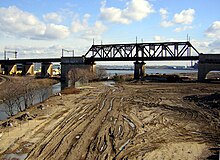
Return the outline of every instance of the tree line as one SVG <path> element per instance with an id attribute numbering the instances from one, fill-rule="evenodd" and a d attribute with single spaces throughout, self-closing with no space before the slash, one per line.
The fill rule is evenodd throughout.
<path id="1" fill-rule="evenodd" d="M 47 81 L 39 80 L 37 80 L 31 77 L 19 77 L 6 82 L 1 87 L 1 100 L 2 98 L 4 105 L 5 103 L 5 112 L 8 116 L 12 116 L 18 112 L 24 111 L 32 105 L 33 105 L 34 99 L 38 96 L 37 98 L 39 98 L 41 102 L 45 97 L 48 91 L 48 87 L 50 87 L 51 83 Z"/>
<path id="2" fill-rule="evenodd" d="M 76 86 L 76 82 L 79 81 L 83 83 L 86 83 L 90 81 L 97 80 L 102 80 L 103 78 L 107 78 L 107 74 L 106 70 L 102 69 L 104 68 L 99 67 L 98 69 L 97 67 L 95 72 L 90 71 L 90 69 L 84 68 L 72 68 L 68 73 L 68 78 L 70 81 L 70 85 L 74 87 Z"/>

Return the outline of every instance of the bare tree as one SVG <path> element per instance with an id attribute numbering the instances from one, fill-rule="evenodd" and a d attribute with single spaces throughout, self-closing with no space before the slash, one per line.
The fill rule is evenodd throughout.
<path id="1" fill-rule="evenodd" d="M 9 116 L 13 116 L 14 114 L 14 103 L 13 102 L 15 101 L 7 100 L 3 102 L 6 104 L 5 109 L 5 113 Z"/>
<path id="2" fill-rule="evenodd" d="M 5 104 L 5 111 L 8 116 L 12 116 L 16 113 L 22 111 L 32 105 L 33 105 L 33 101 L 36 95 L 39 95 L 39 98 L 41 101 L 48 97 L 48 88 L 52 88 L 51 87 L 52 84 L 50 80 L 37 80 L 32 77 L 28 77 L 22 78 L 20 77 L 18 78 L 14 77 L 16 78 L 11 78 L 11 79 L 4 83 L 4 85 L 1 85 L 1 99 L 3 99 L 3 103 Z"/>
<path id="3" fill-rule="evenodd" d="M 17 94 L 13 97 L 15 98 L 13 98 L 18 112 L 24 111 L 23 110 L 23 108 L 22 105 L 23 107 L 22 103 L 23 101 L 22 96 L 19 91 L 20 90 L 16 90 Z M 18 89 L 18 88 L 17 87 L 17 89 Z"/>
<path id="4" fill-rule="evenodd" d="M 6 105 L 5 109 L 6 109 L 5 111 L 7 115 L 12 116 L 13 116 L 16 109 L 17 108 L 18 110 L 22 110 L 21 107 L 21 102 L 19 98 L 20 94 L 18 92 L 18 85 L 14 82 L 10 81 L 8 82 L 4 85 L 3 92 L 3 101 Z"/>
<path id="5" fill-rule="evenodd" d="M 68 73 L 68 77 L 70 81 L 70 85 L 74 87 L 75 87 L 76 82 L 83 76 L 83 70 L 78 68 L 72 68 Z"/>
<path id="6" fill-rule="evenodd" d="M 95 74 L 88 69 L 78 68 L 72 68 L 68 73 L 68 78 L 70 81 L 70 85 L 74 87 L 75 87 L 76 82 L 80 80 L 83 81 L 87 81 L 91 80 L 95 78 Z"/>
<path id="7" fill-rule="evenodd" d="M 24 103 L 24 107 L 26 110 L 29 106 L 33 105 L 33 101 L 36 94 L 37 88 L 38 90 L 38 85 L 36 83 L 33 78 L 28 78 L 26 77 L 22 83 L 21 85 L 22 91 L 22 95 Z"/>
<path id="8" fill-rule="evenodd" d="M 96 75 L 98 79 L 102 79 L 107 77 L 108 75 L 106 71 L 103 67 L 98 67 L 96 70 Z"/>
<path id="9" fill-rule="evenodd" d="M 41 102 L 47 98 L 48 96 L 49 89 L 52 88 L 50 86 L 42 85 L 41 86 L 37 86 L 39 87 L 36 93 L 37 93 Z"/>
<path id="10" fill-rule="evenodd" d="M 41 80 L 35 80 L 35 79 L 30 77 L 30 78 L 25 77 L 22 89 L 23 89 L 22 95 L 24 102 L 25 109 L 34 104 L 33 103 L 34 99 L 38 94 L 40 101 L 42 101 L 46 98 L 47 98 L 48 93 L 48 89 L 51 88 L 51 83 L 46 82 Z"/>

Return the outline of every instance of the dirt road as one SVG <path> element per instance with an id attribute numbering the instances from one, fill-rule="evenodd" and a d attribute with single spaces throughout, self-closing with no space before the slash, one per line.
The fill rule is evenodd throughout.
<path id="1" fill-rule="evenodd" d="M 50 100 L 45 104 L 51 106 L 42 111 L 33 110 L 29 112 L 39 112 L 37 117 L 34 121 L 39 124 L 22 136 L 1 155 L 12 153 L 28 153 L 27 159 L 56 159 L 79 160 L 86 159 L 90 160 L 97 159 L 116 159 L 187 159 L 204 159 L 213 154 L 209 149 L 217 146 L 220 142 L 220 107 L 213 108 L 211 102 L 219 104 L 218 93 L 220 93 L 220 84 L 175 83 L 151 83 L 135 84 L 131 83 L 114 85 L 104 85 L 100 84 L 92 84 L 90 88 L 84 90 L 78 95 L 63 95 L 61 99 Z M 208 101 L 207 96 L 212 96 L 213 94 L 218 97 L 213 100 Z M 44 115 L 47 111 L 47 116 Z"/>

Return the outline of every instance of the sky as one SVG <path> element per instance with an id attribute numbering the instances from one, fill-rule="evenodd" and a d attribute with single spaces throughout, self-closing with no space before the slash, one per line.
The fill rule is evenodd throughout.
<path id="1" fill-rule="evenodd" d="M 3 59 L 3 54 L 4 50 L 14 50 L 18 51 L 18 58 L 38 58 L 61 57 L 61 49 L 74 50 L 76 56 L 84 55 L 94 42 L 95 44 L 124 43 L 132 43 L 136 42 L 136 37 L 138 42 L 155 42 L 178 41 L 186 41 L 188 35 L 193 46 L 201 53 L 220 53 L 220 1 L 218 0 L 135 0 L 75 0 L 0 0 L 0 59 Z M 12 53 L 7 56 L 12 59 L 14 56 Z M 69 56 L 70 53 L 64 53 L 64 56 Z"/>

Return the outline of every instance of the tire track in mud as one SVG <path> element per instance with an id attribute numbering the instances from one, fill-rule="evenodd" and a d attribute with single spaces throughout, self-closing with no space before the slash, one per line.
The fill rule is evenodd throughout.
<path id="1" fill-rule="evenodd" d="M 104 116 L 101 118 L 96 117 L 98 118 L 95 120 L 100 121 L 101 119 L 101 124 L 97 125 L 97 121 L 95 124 L 98 126 L 94 137 L 90 138 L 90 144 L 87 145 L 88 149 L 84 155 L 77 155 L 78 159 L 82 158 L 83 159 L 103 159 L 104 156 L 106 160 L 107 159 L 108 159 L 114 155 L 116 151 L 115 136 L 115 126 L 120 118 L 119 119 L 118 110 L 119 107 L 115 106 L 115 101 L 118 101 L 118 96 L 117 98 L 113 96 L 116 92 L 122 92 L 122 88 L 114 88 L 112 91 L 113 95 L 109 95 L 108 99 L 103 101 L 103 102 L 107 102 L 105 108 L 101 107 L 103 112 L 105 112 Z M 76 149 L 78 148 L 74 148 L 72 152 L 67 158 L 71 159 L 72 156 L 77 154 L 79 150 Z M 87 148 L 84 144 L 79 144 L 79 148 Z M 82 149 L 79 151 L 83 153 Z M 89 134 L 91 135 L 91 130 Z"/>
<path id="2" fill-rule="evenodd" d="M 115 97 L 111 99 L 110 104 L 110 108 L 112 108 L 111 113 L 110 111 L 106 118 L 106 122 L 101 128 L 95 139 L 92 142 L 88 151 L 89 152 L 87 155 L 86 159 L 103 159 L 104 156 L 106 160 L 107 159 L 113 159 L 117 157 L 125 148 L 134 136 L 134 126 L 133 122 L 122 114 L 121 109 L 123 101 L 123 97 L 121 98 L 117 97 L 116 99 Z"/>
<path id="3" fill-rule="evenodd" d="M 204 114 L 195 108 L 183 102 L 180 104 L 174 103 L 171 107 L 172 102 L 172 98 L 168 104 L 161 103 L 168 97 L 155 96 L 141 89 L 131 92 L 132 88 L 119 86 L 114 87 L 106 87 L 102 92 L 97 95 L 97 99 L 89 100 L 84 97 L 80 103 L 79 99 L 79 104 L 75 104 L 75 107 L 63 121 L 41 141 L 28 157 L 30 159 L 65 159 L 69 160 L 76 159 L 95 159 L 100 160 L 109 159 L 139 159 L 143 158 L 150 152 L 156 149 L 160 148 L 161 144 L 172 142 L 182 142 L 189 141 L 204 142 L 201 137 L 206 133 L 196 132 L 192 134 L 195 129 L 189 125 L 199 122 L 205 115 L 208 123 L 208 119 L 211 114 Z M 211 134 L 207 134 L 207 138 L 216 138 Z"/>
<path id="4" fill-rule="evenodd" d="M 35 148 L 29 156 L 28 159 L 34 158 L 41 159 L 71 159 L 75 157 L 74 159 L 104 159 L 102 158 L 109 159 L 116 158 L 126 147 L 134 136 L 135 134 L 136 126 L 129 117 L 122 112 L 123 106 L 123 97 L 115 96 L 115 94 L 123 92 L 123 88 L 120 87 L 109 90 L 101 95 L 99 101 L 93 105 L 87 105 L 83 107 L 79 107 L 65 118 L 62 123 L 58 125 L 54 131 L 47 135 L 46 139 L 39 144 L 39 147 Z"/>
<path id="5" fill-rule="evenodd" d="M 40 159 L 71 159 L 72 155 L 78 155 L 77 157 L 81 158 L 86 155 L 81 155 L 78 154 L 87 153 L 84 151 L 82 151 L 82 147 L 87 149 L 88 144 L 87 142 L 91 141 L 94 136 L 90 137 L 86 134 L 95 135 L 98 131 L 102 123 L 104 123 L 108 114 L 112 111 L 113 107 L 113 102 L 115 98 L 109 99 L 106 97 L 112 92 L 108 90 L 107 94 L 101 95 L 100 97 L 99 103 L 92 105 L 82 107 L 78 107 L 76 110 L 71 113 L 63 120 L 61 124 L 60 124 L 46 137 L 44 141 L 40 143 L 38 147 L 32 151 L 32 152 L 28 157 L 29 159 L 34 157 Z M 100 151 L 104 151 L 106 148 L 106 146 L 103 142 Z M 108 141 L 107 140 L 105 135 L 104 142 Z M 100 123 L 100 118 L 102 120 Z M 74 138 L 77 139 L 78 140 L 74 140 Z"/>
<path id="6" fill-rule="evenodd" d="M 165 105 L 160 105 L 161 98 L 156 99 L 148 94 L 145 98 L 136 94 L 135 98 L 129 98 L 130 103 L 139 106 L 144 106 L 150 110 L 151 110 L 151 113 L 156 113 L 156 116 L 154 116 L 149 120 L 147 124 L 143 122 L 143 128 L 149 128 L 143 132 L 145 133 L 140 134 L 135 137 L 136 145 L 128 145 L 128 147 L 124 154 L 117 158 L 125 159 L 132 156 L 141 154 L 139 153 L 142 152 L 144 156 L 144 154 L 153 150 L 159 147 L 155 143 L 167 142 L 175 140 L 180 141 L 184 141 L 188 139 L 192 140 L 194 137 L 184 127 L 201 117 L 200 116 L 200 113 L 196 110 L 185 107 L 181 107 Z M 173 120 L 184 121 L 184 123 L 179 123 L 178 125 L 174 124 Z M 147 116 L 139 119 L 141 124 L 145 118 L 150 118 Z M 168 138 L 171 136 L 173 138 Z"/>
<path id="7" fill-rule="evenodd" d="M 74 110 L 63 120 L 61 124 L 60 124 L 51 132 L 47 135 L 43 142 L 41 142 L 41 146 L 36 149 L 31 153 L 29 157 L 37 157 L 41 159 L 53 159 L 53 155 L 55 150 L 58 154 L 62 153 L 55 158 L 57 158 L 62 155 L 65 151 L 65 149 L 69 148 L 69 147 L 74 144 L 72 142 L 68 142 L 68 139 L 74 139 L 74 137 L 78 137 L 76 139 L 78 138 L 79 134 L 83 134 L 83 127 L 87 127 L 90 122 L 85 120 L 86 119 L 90 119 L 86 116 L 85 111 L 87 111 L 90 115 L 91 113 L 90 118 L 91 120 L 93 115 L 94 117 L 98 112 L 97 108 L 92 106 L 88 107 L 83 106 L 85 107 L 78 107 L 74 112 Z M 104 94 L 99 97 L 103 97 Z M 81 125 L 81 128 L 77 127 Z M 62 150 L 59 153 L 58 150 Z M 83 108 L 86 109 L 86 110 L 83 110 Z M 74 131 L 78 130 L 77 131 L 77 132 Z"/>

